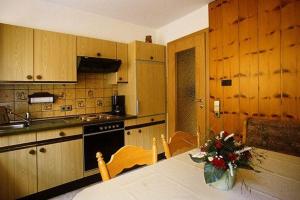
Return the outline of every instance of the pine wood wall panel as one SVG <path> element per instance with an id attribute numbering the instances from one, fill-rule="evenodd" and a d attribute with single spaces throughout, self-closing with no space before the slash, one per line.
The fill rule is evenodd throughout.
<path id="1" fill-rule="evenodd" d="M 223 57 L 222 57 L 224 73 L 222 79 L 232 79 L 232 86 L 228 86 L 224 87 L 223 113 L 224 119 L 224 129 L 230 132 L 235 132 L 239 131 L 239 123 L 237 123 L 239 120 L 239 49 L 238 26 L 239 23 L 238 18 L 238 0 L 227 0 L 222 2 L 222 12 L 223 26 L 222 24 L 223 32 L 223 38 L 222 42 L 223 50 Z"/>
<path id="2" fill-rule="evenodd" d="M 248 117 L 258 117 L 280 119 L 285 120 L 296 119 L 300 119 L 300 86 L 299 82 L 300 78 L 300 0 L 225 0 L 211 2 L 209 6 L 210 26 L 210 39 L 211 45 L 210 52 L 210 89 L 211 101 L 219 98 L 221 101 L 221 111 L 224 123 L 221 127 L 228 131 L 241 132 L 242 123 Z M 213 115 L 213 102 L 210 102 L 210 127 L 216 127 L 216 121 Z M 228 87 L 221 87 L 221 79 L 232 79 L 232 86 Z M 221 27 L 219 32 L 215 30 L 217 26 Z M 238 41 L 237 45 L 234 41 Z"/>
<path id="3" fill-rule="evenodd" d="M 299 110 L 295 108 L 300 106 L 298 97 L 299 79 L 299 70 L 297 74 L 297 70 L 299 69 L 299 47 L 300 43 L 299 36 L 300 38 L 299 15 L 297 19 L 297 11 L 299 14 L 300 5 L 299 1 L 293 0 L 286 0 L 282 2 L 281 15 L 281 55 L 282 63 L 281 61 L 282 73 L 282 103 L 283 119 L 296 119 L 299 112 Z"/>
<path id="4" fill-rule="evenodd" d="M 240 125 L 241 127 L 246 118 L 258 115 L 258 57 L 257 53 L 258 47 L 258 28 L 257 24 L 258 0 L 239 0 L 239 37 L 240 47 L 239 51 L 240 71 Z"/>
<path id="5" fill-rule="evenodd" d="M 280 55 L 280 7 L 281 3 L 280 0 L 259 0 L 258 7 L 258 28 L 259 62 L 259 116 L 264 117 L 281 118 L 281 78 Z"/>
<path id="6" fill-rule="evenodd" d="M 223 76 L 223 64 L 221 59 L 223 55 L 222 54 L 222 46 L 218 45 L 222 43 L 222 13 L 221 9 L 222 1 L 218 0 L 211 3 L 209 9 L 209 21 L 210 25 L 209 49 L 210 54 L 209 59 L 209 69 L 210 73 L 209 77 L 209 88 L 210 86 L 209 93 L 209 114 L 210 128 L 212 132 L 218 132 L 223 129 L 223 117 L 217 118 L 214 112 L 213 108 L 214 100 L 223 100 L 223 89 L 220 84 L 220 80 Z"/>

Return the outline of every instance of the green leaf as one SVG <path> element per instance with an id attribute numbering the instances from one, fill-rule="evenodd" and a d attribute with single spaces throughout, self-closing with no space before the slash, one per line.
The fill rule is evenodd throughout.
<path id="1" fill-rule="evenodd" d="M 205 156 L 201 158 L 193 157 L 190 153 L 189 155 L 190 157 L 194 162 L 199 163 L 207 161 L 206 160 Z"/>
<path id="2" fill-rule="evenodd" d="M 212 164 L 208 163 L 205 163 L 204 170 L 204 175 L 206 184 L 212 183 L 217 181 L 222 177 L 225 172 L 224 170 L 215 168 Z"/>

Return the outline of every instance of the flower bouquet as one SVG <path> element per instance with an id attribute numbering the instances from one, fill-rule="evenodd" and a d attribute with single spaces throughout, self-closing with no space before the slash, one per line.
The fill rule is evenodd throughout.
<path id="1" fill-rule="evenodd" d="M 250 164 L 252 156 L 250 152 L 251 147 L 247 147 L 242 144 L 239 140 L 235 139 L 234 134 L 229 134 L 225 131 L 221 131 L 220 134 L 207 141 L 204 146 L 200 148 L 200 153 L 193 155 L 189 154 L 192 160 L 198 163 L 205 162 L 204 169 L 204 175 L 206 184 L 210 184 L 210 185 L 222 190 L 228 190 L 232 188 L 235 182 L 236 170 L 238 168 L 243 168 L 251 170 L 255 170 Z"/>

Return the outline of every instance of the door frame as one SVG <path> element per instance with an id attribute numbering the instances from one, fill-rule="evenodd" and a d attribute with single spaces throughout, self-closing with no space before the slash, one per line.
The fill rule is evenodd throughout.
<path id="1" fill-rule="evenodd" d="M 198 84 L 203 85 L 202 87 L 204 90 L 201 95 L 204 100 L 204 120 L 200 125 L 197 119 L 197 129 L 200 133 L 200 144 L 203 144 L 208 134 L 209 121 L 208 118 L 208 98 L 209 96 L 208 91 L 209 87 L 208 82 L 209 82 L 208 51 L 208 29 L 204 29 L 167 43 L 167 101 L 167 137 L 169 138 L 173 136 L 175 132 L 177 95 L 176 97 L 176 53 L 193 48 L 195 48 L 195 75 L 199 72 L 203 74 L 204 80 L 202 78 L 197 84 L 197 79 L 195 79 L 196 90 Z M 202 55 L 199 54 L 199 50 L 200 52 L 204 50 Z M 197 94 L 197 89 L 195 92 L 195 97 Z M 204 39 L 204 43 L 200 44 Z M 202 47 L 204 49 L 199 49 Z M 199 113 L 197 111 L 197 116 Z"/>

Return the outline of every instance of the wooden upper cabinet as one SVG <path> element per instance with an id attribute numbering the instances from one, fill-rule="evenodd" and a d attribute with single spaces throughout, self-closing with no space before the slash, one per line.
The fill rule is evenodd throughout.
<path id="1" fill-rule="evenodd" d="M 44 82 L 50 81 L 73 82 L 77 81 L 76 53 L 76 37 L 72 35 L 46 31 L 40 30 L 34 30 L 34 80 Z"/>
<path id="2" fill-rule="evenodd" d="M 77 56 L 81 56 L 96 57 L 108 58 L 115 59 L 116 57 L 116 44 L 115 42 L 98 39 L 83 37 L 77 37 Z"/>
<path id="3" fill-rule="evenodd" d="M 137 41 L 136 42 L 136 59 L 139 60 L 145 60 L 152 61 L 165 62 L 165 46 L 160 45 L 156 44 L 148 43 Z"/>
<path id="4" fill-rule="evenodd" d="M 33 81 L 33 29 L 22 27 L 3 24 L 0 24 L 0 81 Z"/>
<path id="5" fill-rule="evenodd" d="M 117 43 L 117 59 L 119 59 L 123 62 L 122 63 L 119 69 L 116 73 L 110 73 L 107 75 L 108 83 L 112 84 L 123 83 L 127 83 L 128 81 L 128 45 L 124 43 Z"/>
<path id="6" fill-rule="evenodd" d="M 137 64 L 136 78 L 137 82 L 137 106 L 137 112 L 138 116 L 147 116 L 165 113 L 165 106 L 166 98 L 165 91 L 166 86 L 165 67 L 164 63 L 156 62 L 148 62 L 138 61 Z"/>

